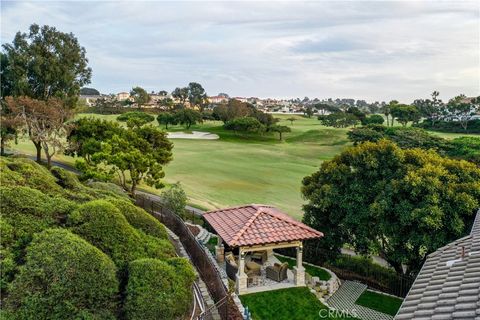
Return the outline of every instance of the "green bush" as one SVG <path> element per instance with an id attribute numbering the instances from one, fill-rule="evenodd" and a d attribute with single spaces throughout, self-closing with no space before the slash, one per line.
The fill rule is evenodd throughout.
<path id="1" fill-rule="evenodd" d="M 129 199 L 128 194 L 119 186 L 113 183 L 96 181 L 92 181 L 87 183 L 87 186 L 94 189 L 99 190 L 113 194 L 119 197 Z"/>
<path id="2" fill-rule="evenodd" d="M 0 187 L 0 212 L 2 212 L 2 220 L 10 224 L 14 229 L 14 238 L 17 243 L 15 246 L 21 248 L 30 242 L 33 234 L 42 231 L 47 228 L 63 224 L 67 214 L 76 208 L 76 204 L 61 197 L 51 197 L 37 190 L 28 187 L 14 186 L 12 187 Z"/>
<path id="3" fill-rule="evenodd" d="M 46 168 L 40 165 L 32 160 L 24 158 L 8 158 L 2 157 L 0 160 L 0 167 L 1 171 L 0 180 L 0 185 L 5 186 L 10 186 L 14 185 L 19 186 L 27 186 L 41 191 L 44 193 L 52 195 L 60 195 L 64 193 L 62 188 L 57 184 L 55 179 Z"/>
<path id="4" fill-rule="evenodd" d="M 165 247 L 163 252 L 160 251 L 156 244 L 151 241 L 145 241 L 149 236 L 131 226 L 119 210 L 111 203 L 105 200 L 95 200 L 82 205 L 69 216 L 68 223 L 74 233 L 78 234 L 110 256 L 120 269 L 124 269 L 128 262 L 141 258 L 164 258 L 174 252 L 172 245 L 168 242 L 164 243 Z"/>
<path id="5" fill-rule="evenodd" d="M 125 306 L 126 318 L 133 320 L 140 319 L 144 320 L 165 319 L 175 319 L 180 318 L 188 312 L 192 301 L 192 292 L 191 287 L 195 278 L 195 275 L 192 268 L 186 260 L 182 258 L 174 258 L 165 262 L 155 259 L 140 259 L 132 262 L 129 266 L 129 278 L 127 286 L 127 296 Z"/>
<path id="6" fill-rule="evenodd" d="M 110 198 L 108 201 L 116 206 L 124 216 L 131 225 L 136 228 L 141 230 L 148 235 L 149 235 L 163 239 L 168 239 L 168 236 L 165 227 L 155 218 L 149 214 L 143 209 L 135 205 L 129 200 L 117 199 Z"/>
<path id="7" fill-rule="evenodd" d="M 2 293 L 3 293 L 13 278 L 15 271 L 16 265 L 14 260 L 14 256 L 11 248 L 14 242 L 14 231 L 13 227 L 2 219 L 0 222 L 0 289 Z"/>
<path id="8" fill-rule="evenodd" d="M 49 229 L 37 235 L 28 248 L 25 265 L 21 266 L 18 275 L 12 283 L 6 303 L 7 310 L 11 311 L 14 319 L 114 319 L 115 301 L 119 285 L 115 275 L 116 271 L 115 266 L 108 256 L 79 237 L 64 229 Z"/>
<path id="9" fill-rule="evenodd" d="M 77 201 L 83 202 L 98 199 L 109 197 L 120 198 L 124 198 L 128 196 L 125 193 L 121 194 L 115 191 L 111 191 L 112 188 L 108 189 L 97 189 L 89 187 L 85 185 L 79 180 L 77 175 L 62 168 L 58 167 L 53 167 L 50 172 L 55 176 L 57 180 L 57 184 L 64 188 L 66 192 L 66 196 L 70 199 Z"/>
<path id="10" fill-rule="evenodd" d="M 464 129 L 459 121 L 436 121 L 433 126 L 431 120 L 426 120 L 421 123 L 413 125 L 415 126 L 429 130 L 436 131 L 444 132 L 463 133 L 480 133 L 480 119 L 470 120 L 467 125 L 467 130 Z"/>

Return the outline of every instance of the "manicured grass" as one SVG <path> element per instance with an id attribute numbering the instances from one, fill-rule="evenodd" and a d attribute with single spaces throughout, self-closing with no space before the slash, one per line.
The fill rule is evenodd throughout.
<path id="1" fill-rule="evenodd" d="M 357 299 L 356 304 L 381 312 L 394 316 L 395 316 L 399 309 L 402 303 L 402 299 L 382 294 L 367 290 L 362 293 L 362 295 Z"/>
<path id="2" fill-rule="evenodd" d="M 305 287 L 298 288 L 292 288 L 242 295 L 239 297 L 243 305 L 248 307 L 252 315 L 252 319 L 263 320 L 307 320 L 330 319 L 355 319 L 347 316 L 340 317 L 320 317 L 320 315 L 328 315 L 328 308 L 324 305 Z"/>
<path id="3" fill-rule="evenodd" d="M 328 272 L 323 269 L 319 267 L 315 267 L 304 263 L 303 265 L 305 269 L 305 271 L 313 277 L 319 277 L 320 280 L 328 281 L 331 277 L 331 276 Z M 296 267 L 296 259 L 284 257 L 283 256 L 275 255 L 277 259 L 281 261 L 282 262 L 286 262 L 289 264 L 289 268 L 292 269 L 295 265 Z"/>

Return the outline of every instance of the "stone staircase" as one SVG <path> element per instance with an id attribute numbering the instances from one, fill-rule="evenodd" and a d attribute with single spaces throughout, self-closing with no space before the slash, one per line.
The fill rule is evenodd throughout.
<path id="1" fill-rule="evenodd" d="M 357 317 L 364 320 L 393 320 L 393 316 L 382 313 L 359 305 L 355 304 L 356 301 L 360 296 L 367 288 L 367 286 L 361 283 L 352 281 L 345 281 L 333 295 L 327 300 L 329 307 L 342 311 L 342 310 L 348 312 Z"/>
<path id="2" fill-rule="evenodd" d="M 206 230 L 206 229 L 202 227 L 197 225 L 197 226 L 200 230 L 199 234 L 196 237 L 197 240 L 205 245 L 205 243 L 206 245 L 212 236 L 212 234 Z"/>

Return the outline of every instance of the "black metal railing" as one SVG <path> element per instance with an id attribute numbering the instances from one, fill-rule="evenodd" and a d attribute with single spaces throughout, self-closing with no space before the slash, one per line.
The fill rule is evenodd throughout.
<path id="1" fill-rule="evenodd" d="M 240 314 L 238 308 L 233 304 L 224 302 L 229 300 L 229 293 L 222 280 L 220 275 L 212 262 L 206 253 L 203 247 L 195 238 L 182 219 L 177 215 L 163 206 L 161 202 L 151 199 L 147 195 L 137 194 L 136 199 L 136 204 L 144 209 L 155 217 L 179 237 L 182 244 L 189 255 L 192 262 L 195 266 L 206 286 L 216 305 L 216 309 L 222 320 L 235 318 L 235 316 Z M 213 312 L 210 309 L 209 313 Z"/>

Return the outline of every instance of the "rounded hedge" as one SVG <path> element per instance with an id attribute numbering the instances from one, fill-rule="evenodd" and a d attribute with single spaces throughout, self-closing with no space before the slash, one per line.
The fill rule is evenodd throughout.
<path id="1" fill-rule="evenodd" d="M 174 254 L 173 246 L 168 242 L 159 244 L 160 239 L 149 236 L 131 226 L 123 215 L 113 204 L 106 200 L 95 200 L 82 205 L 69 216 L 68 223 L 74 233 L 78 234 L 110 256 L 120 269 L 123 269 L 127 263 L 136 259 L 149 257 L 156 258 L 165 258 Z"/>
<path id="2" fill-rule="evenodd" d="M 32 160 L 24 158 L 6 158 L 2 157 L 0 160 L 1 175 L 0 176 L 0 185 L 5 186 L 27 186 L 41 191 L 47 194 L 54 195 L 60 195 L 64 193 L 63 189 L 57 184 L 54 176 L 44 167 Z"/>
<path id="3" fill-rule="evenodd" d="M 15 319 L 71 319 L 75 318 L 90 319 L 114 319 L 115 302 L 118 292 L 119 284 L 116 278 L 116 269 L 114 264 L 108 256 L 78 236 L 64 229 L 48 229 L 37 235 L 27 249 L 26 261 L 24 265 L 19 268 L 19 273 L 12 283 L 6 302 L 6 306 Z"/>
<path id="4" fill-rule="evenodd" d="M 141 230 L 147 234 L 153 236 L 157 237 L 161 239 L 169 239 L 164 225 L 151 215 L 141 208 L 135 205 L 129 200 L 117 199 L 108 199 L 108 201 L 115 205 L 120 211 L 131 225 L 136 228 Z"/>
<path id="5" fill-rule="evenodd" d="M 13 227 L 15 231 L 15 241 L 20 241 L 26 244 L 31 240 L 33 234 L 41 231 L 47 228 L 61 225 L 65 219 L 68 213 L 72 211 L 76 207 L 75 203 L 60 197 L 52 197 L 30 187 L 15 186 L 11 187 L 0 187 L 0 210 L 3 219 Z"/>
<path id="6" fill-rule="evenodd" d="M 125 306 L 125 311 L 127 319 L 134 320 L 175 319 L 180 318 L 189 311 L 192 301 L 192 287 L 195 277 L 193 270 L 188 261 L 182 258 L 174 258 L 167 261 L 162 261 L 155 259 L 140 259 L 132 262 L 129 266 L 129 278 L 127 286 L 127 294 Z"/>

